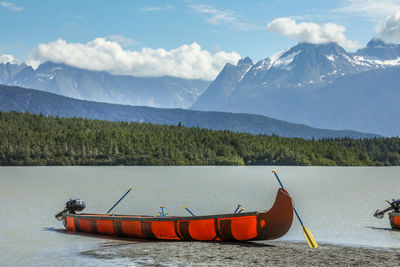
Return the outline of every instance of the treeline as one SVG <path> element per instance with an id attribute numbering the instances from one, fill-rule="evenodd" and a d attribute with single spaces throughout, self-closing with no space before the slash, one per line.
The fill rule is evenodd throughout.
<path id="1" fill-rule="evenodd" d="M 156 125 L 145 123 L 114 122 L 73 118 L 48 117 L 41 115 L 13 112 L 5 113 L 0 111 L 0 165 L 7 165 L 302 165 L 351 166 L 381 166 L 400 165 L 400 138 L 380 138 L 356 140 L 346 139 L 305 140 L 300 138 L 284 138 L 276 136 L 253 135 L 249 134 L 184 127 L 180 125 L 176 126 Z"/>

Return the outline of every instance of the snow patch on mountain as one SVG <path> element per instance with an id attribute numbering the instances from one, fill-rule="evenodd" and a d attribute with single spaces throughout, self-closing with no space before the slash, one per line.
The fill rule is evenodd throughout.
<path id="1" fill-rule="evenodd" d="M 332 54 L 330 55 L 325 56 L 329 59 L 327 60 L 329 60 L 333 62 L 335 61 L 335 59 L 333 55 Z"/>
<path id="2" fill-rule="evenodd" d="M 294 52 L 286 56 L 282 56 L 276 59 L 271 65 L 272 66 L 276 68 L 287 69 L 285 70 L 290 70 L 294 67 L 293 66 L 289 66 L 293 61 L 296 56 L 300 53 L 301 53 L 301 50 Z"/>
<path id="3" fill-rule="evenodd" d="M 252 65 L 250 65 L 247 69 L 246 71 L 245 69 L 245 71 L 239 80 L 239 83 L 247 73 L 252 67 Z"/>
<path id="4" fill-rule="evenodd" d="M 261 60 L 260 62 L 256 64 L 255 69 L 266 71 L 272 67 L 276 68 L 285 69 L 289 71 L 293 68 L 293 66 L 289 66 L 293 61 L 296 56 L 302 51 L 300 50 L 296 51 L 288 55 L 282 56 L 289 50 L 282 50 L 278 52 L 269 57 L 269 58 Z"/>
<path id="5" fill-rule="evenodd" d="M 400 57 L 399 57 L 395 59 L 381 60 L 383 59 L 376 59 L 366 58 L 362 56 L 354 56 L 355 61 L 359 64 L 362 65 L 368 65 L 372 67 L 380 68 L 389 67 L 400 66 Z"/>
<path id="6" fill-rule="evenodd" d="M 274 54 L 268 58 L 269 60 L 269 64 L 272 65 L 277 61 L 278 61 L 281 56 L 289 50 L 287 49 L 285 50 L 281 50 L 278 52 Z"/>

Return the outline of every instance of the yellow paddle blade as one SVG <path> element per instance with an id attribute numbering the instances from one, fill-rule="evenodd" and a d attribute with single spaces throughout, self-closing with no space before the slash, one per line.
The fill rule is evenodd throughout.
<path id="1" fill-rule="evenodd" d="M 312 234 L 310 230 L 308 229 L 303 225 L 302 224 L 303 230 L 303 234 L 311 249 L 312 248 L 318 248 L 318 245 Z"/>

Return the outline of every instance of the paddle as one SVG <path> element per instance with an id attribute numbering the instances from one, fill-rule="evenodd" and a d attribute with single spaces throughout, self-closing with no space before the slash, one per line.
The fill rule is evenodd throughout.
<path id="1" fill-rule="evenodd" d="M 120 202 L 120 201 L 133 189 L 131 188 L 118 200 L 106 214 L 107 216 Z"/>
<path id="2" fill-rule="evenodd" d="M 311 248 L 318 248 L 318 245 L 311 232 L 308 228 L 306 228 L 296 210 L 294 206 L 293 208 L 295 213 L 298 219 L 302 226 L 303 230 L 303 234 L 308 244 Z M 276 172 L 276 170 L 271 171 L 273 172 L 279 183 L 282 189 L 284 189 L 284 187 L 281 182 Z"/>

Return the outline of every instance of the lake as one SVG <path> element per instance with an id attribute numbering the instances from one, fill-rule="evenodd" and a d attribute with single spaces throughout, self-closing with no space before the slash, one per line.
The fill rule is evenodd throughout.
<path id="1" fill-rule="evenodd" d="M 54 214 L 62 210 L 69 198 L 83 198 L 87 206 L 84 212 L 97 213 L 105 213 L 131 186 L 133 189 L 114 211 L 120 214 L 137 214 L 154 215 L 158 213 L 160 205 L 164 206 L 169 215 L 190 215 L 182 208 L 187 205 L 197 215 L 225 213 L 233 212 L 239 202 L 248 211 L 270 209 L 279 186 L 271 170 L 276 169 L 282 182 L 293 198 L 297 209 L 304 223 L 312 232 L 319 243 L 324 243 L 372 247 L 391 247 L 400 248 L 400 232 L 389 231 L 390 225 L 386 214 L 382 221 L 372 216 L 375 210 L 387 207 L 385 199 L 400 198 L 400 167 L 280 167 L 264 166 L 242 167 L 122 167 L 0 167 L 0 215 L 2 219 L 0 226 L 0 265 L 44 265 L 48 266 L 65 265 L 124 265 L 124 259 L 107 261 L 81 256 L 79 252 L 112 244 L 113 240 L 84 235 L 66 234 L 57 229 L 63 229 L 62 223 L 54 219 Z M 304 241 L 300 224 L 295 217 L 292 229 L 280 240 L 297 241 Z"/>

